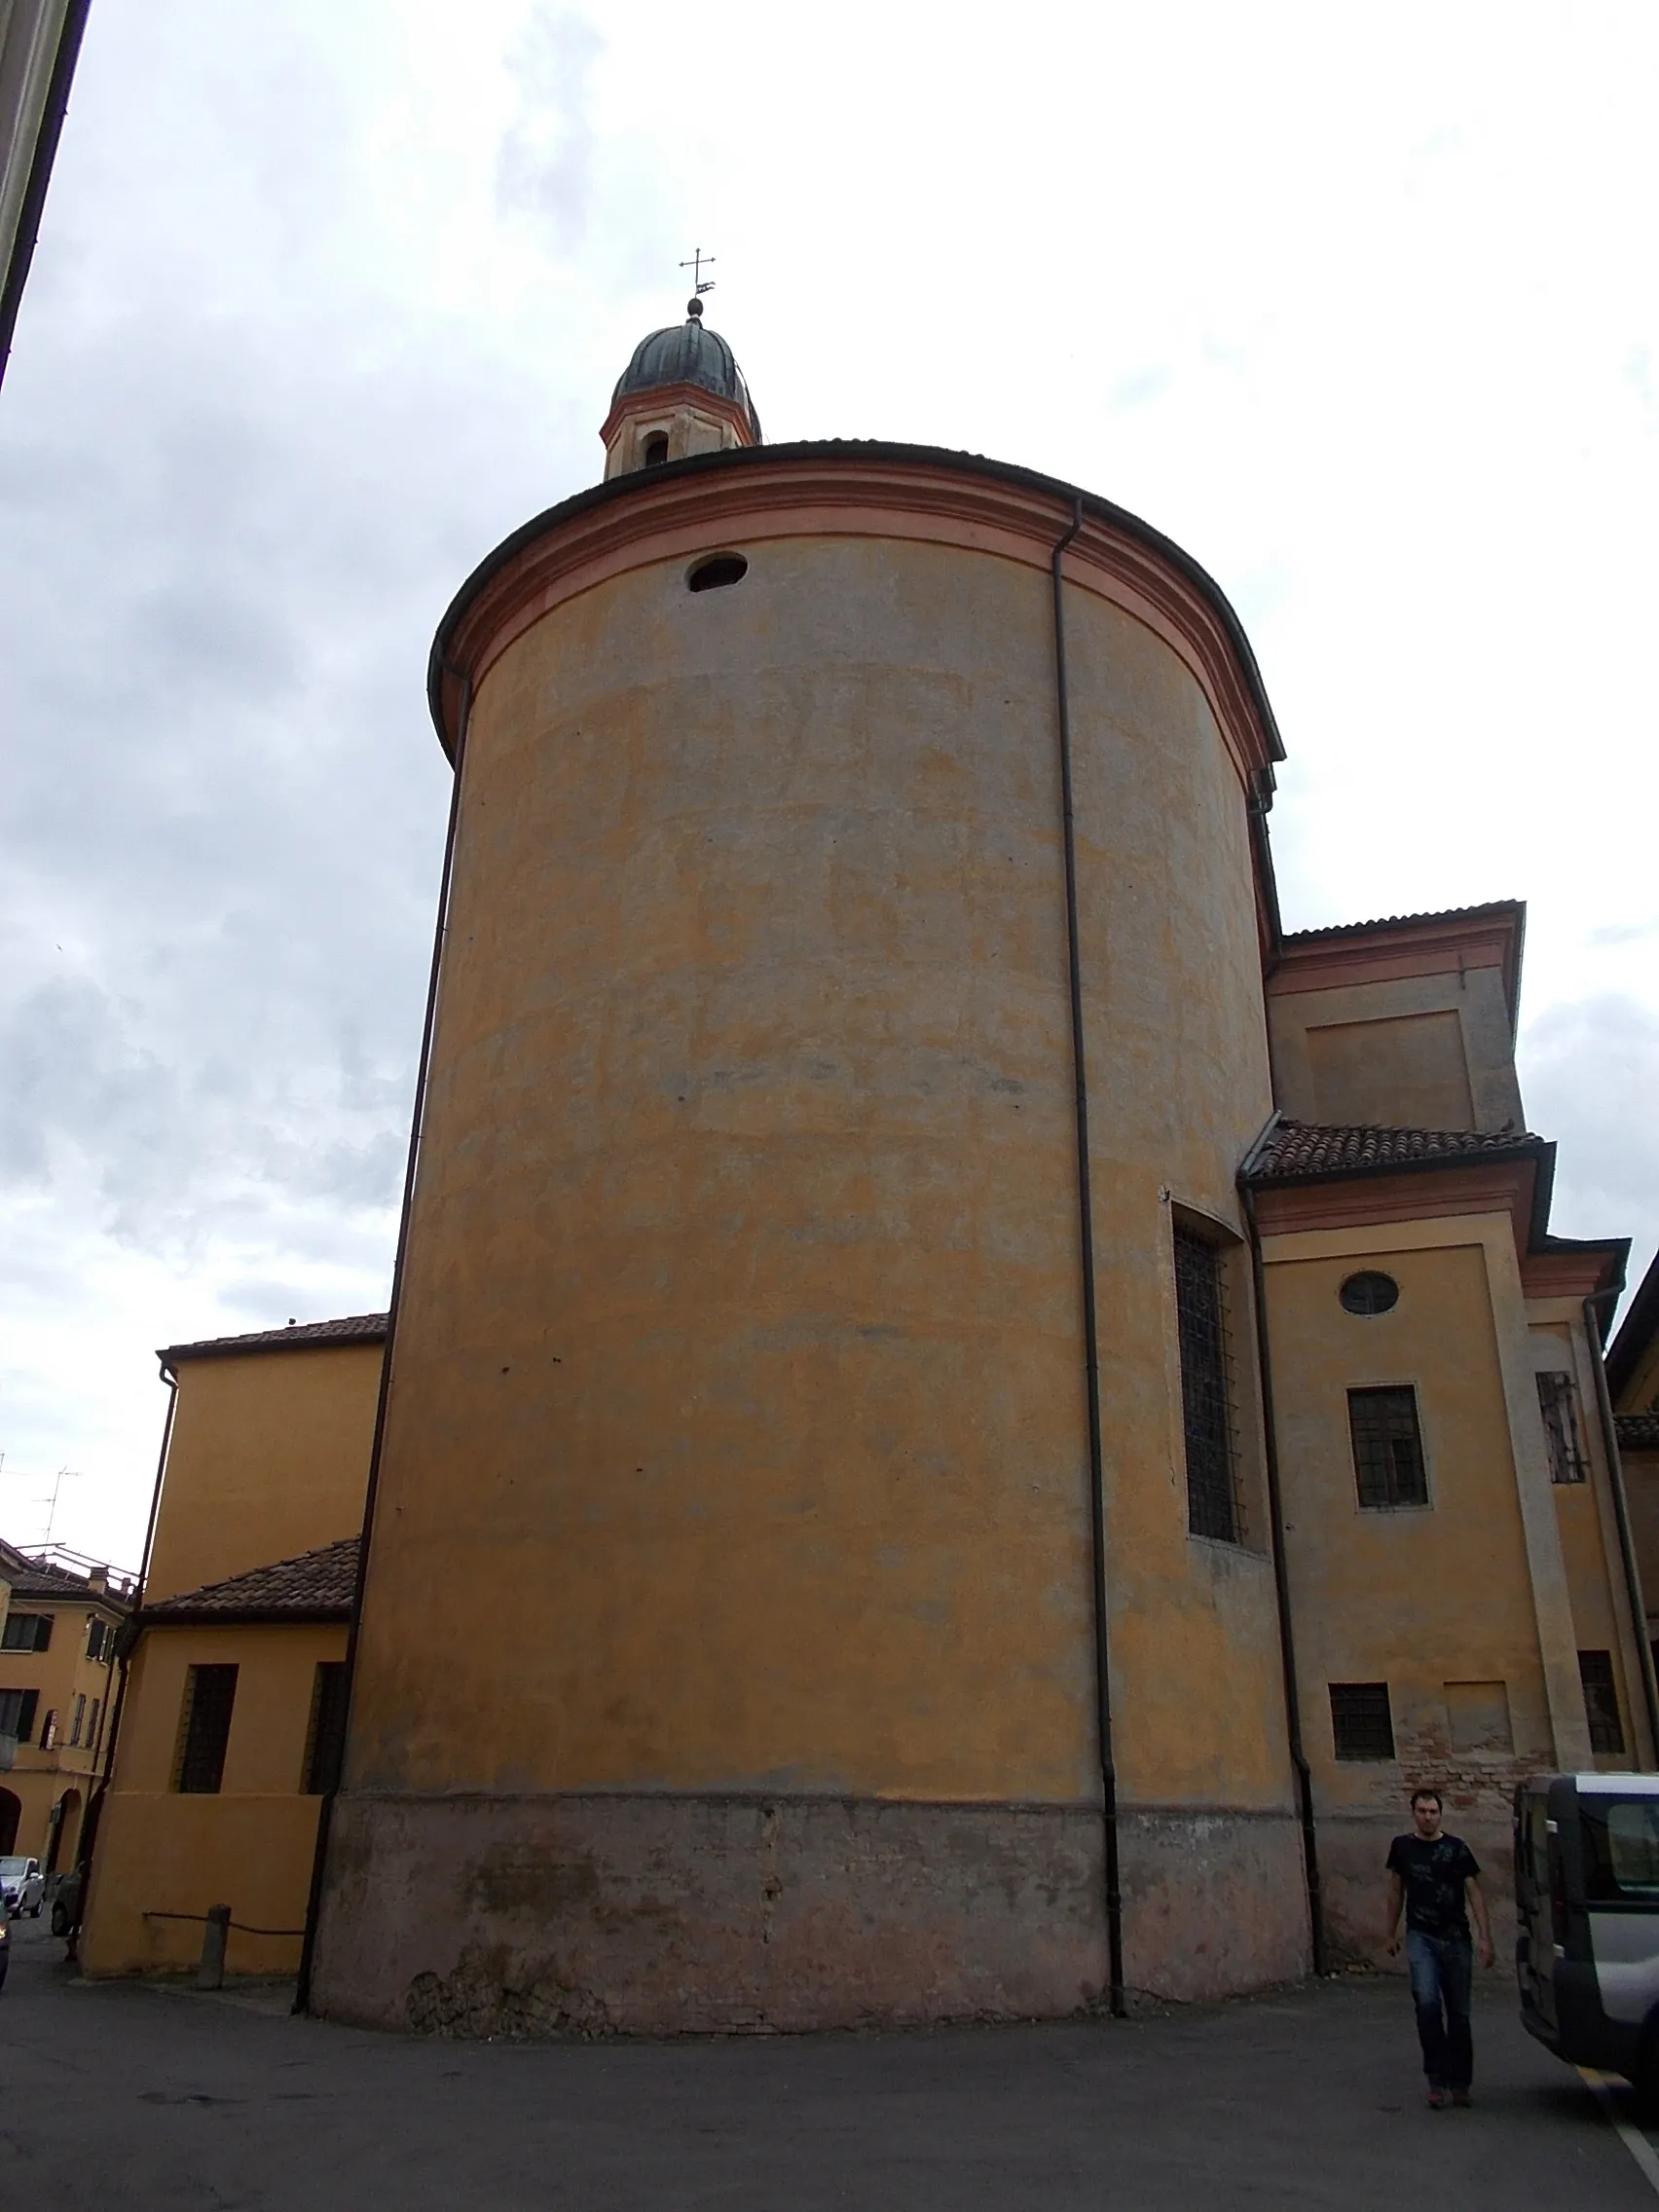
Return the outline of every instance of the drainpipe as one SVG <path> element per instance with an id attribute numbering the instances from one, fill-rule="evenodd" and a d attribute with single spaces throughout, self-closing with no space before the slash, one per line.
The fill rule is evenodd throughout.
<path id="1" fill-rule="evenodd" d="M 69 1932 L 69 1958 L 76 1956 L 76 1941 L 88 1899 L 98 1827 L 105 1798 L 110 1787 L 130 1665 L 141 1631 L 142 1608 L 177 1400 L 177 1377 L 161 1358 L 160 1374 L 169 1392 L 140 1567 L 133 1610 L 117 1636 L 117 1686 L 108 1714 L 101 1769 L 82 1825 L 77 1862 L 81 1877 L 77 1917 Z"/>
<path id="2" fill-rule="evenodd" d="M 1627 1598 L 1630 1605 L 1650 1745 L 1659 1759 L 1659 1688 L 1637 1561 L 1613 1407 L 1605 1374 L 1601 1325 L 1596 1307 L 1618 1296 L 1617 1289 L 1590 1295 L 1582 1303 L 1591 1364 L 1594 1372 L 1601 1427 L 1619 1541 Z"/>
<path id="3" fill-rule="evenodd" d="M 358 1565 L 345 1657 L 344 1711 L 341 1727 L 342 1762 L 350 1735 L 351 1706 L 372 1531 L 388 1407 L 396 1326 L 399 1311 L 429 1071 L 442 956 L 445 944 L 461 802 L 463 760 L 472 701 L 472 677 L 444 661 L 444 672 L 459 679 L 461 689 L 449 813 L 401 1208 L 365 1497 Z M 292 2011 L 309 2012 L 319 1913 L 325 1882 L 327 1856 L 341 1774 L 332 1775 L 319 1806 L 302 1952 Z"/>
<path id="4" fill-rule="evenodd" d="M 1296 1775 L 1313 1972 L 1321 1975 L 1328 1970 L 1311 1774 L 1303 1735 L 1277 1447 L 1264 1257 L 1253 1190 L 1247 1178 L 1262 1146 L 1281 1117 L 1275 1110 L 1240 1169 L 1238 1183 L 1250 1248 L 1255 1324 L 1278 1631 L 1289 1755 Z"/>
<path id="5" fill-rule="evenodd" d="M 1096 1301 L 1084 1012 L 1077 891 L 1071 744 L 1062 570 L 1063 554 L 1084 526 L 1082 496 L 1074 497 L 1072 520 L 1051 553 L 1051 572 L 1056 701 L 1061 790 L 1072 1055 L 1075 1086 L 1075 1115 L 1092 1551 L 1092 1585 L 1098 1761 L 1101 1781 L 1110 2012 L 1116 2017 L 1127 2016 L 1124 1960 L 1119 1825 L 1111 1701 L 1108 1588 Z"/>

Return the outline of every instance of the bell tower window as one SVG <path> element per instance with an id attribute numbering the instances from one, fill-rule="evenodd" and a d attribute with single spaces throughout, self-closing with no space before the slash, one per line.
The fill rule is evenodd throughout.
<path id="1" fill-rule="evenodd" d="M 648 467 L 663 465 L 667 462 L 669 456 L 669 438 L 666 432 L 658 431 L 648 434 L 645 440 L 643 465 Z"/>

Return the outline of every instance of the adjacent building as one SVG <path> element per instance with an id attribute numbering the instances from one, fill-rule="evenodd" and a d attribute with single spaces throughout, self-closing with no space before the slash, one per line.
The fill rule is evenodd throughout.
<path id="1" fill-rule="evenodd" d="M 94 1848 L 95 1884 L 80 1955 L 91 1973 L 167 1971 L 197 1957 L 206 1906 L 224 1901 L 233 1907 L 230 1968 L 247 1973 L 293 1972 L 308 1905 L 319 1804 L 337 1770 L 344 1711 L 344 1664 L 385 1336 L 384 1314 L 170 1346 L 159 1355 L 174 1392 L 143 1600 L 128 1633 L 129 1656 L 118 1741 Z"/>
<path id="2" fill-rule="evenodd" d="M 48 1873 L 66 1871 L 77 1862 L 81 1826 L 92 1791 L 111 1709 L 117 1641 L 134 1594 L 129 1582 L 89 1563 L 76 1568 L 0 1546 L 0 1574 L 10 1586 L 0 1637 L 0 1765 L 9 1764 L 0 1775 L 0 1856 L 14 1853 L 37 1857 Z"/>

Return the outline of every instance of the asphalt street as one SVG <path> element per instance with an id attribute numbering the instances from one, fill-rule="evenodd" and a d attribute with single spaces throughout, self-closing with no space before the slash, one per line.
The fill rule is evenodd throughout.
<path id="1" fill-rule="evenodd" d="M 1089 2212 L 1244 2204 L 1396 2212 L 1424 2198 L 1471 2212 L 1530 2206 L 1655 2212 L 1659 2196 L 1592 2090 L 1523 2034 L 1503 1975 L 1482 1977 L 1476 2108 L 1435 2115 L 1425 2108 L 1405 1989 L 1384 1977 L 1341 1979 L 1251 2001 L 1107 2021 L 882 2034 L 553 2046 L 473 2045 L 368 2033 L 287 2016 L 276 1993 L 213 1996 L 74 1979 L 42 1924 L 21 1923 L 0 2009 L 0 2206 L 37 2212 L 271 2208 L 488 2212 L 576 2206 L 587 2212 Z"/>

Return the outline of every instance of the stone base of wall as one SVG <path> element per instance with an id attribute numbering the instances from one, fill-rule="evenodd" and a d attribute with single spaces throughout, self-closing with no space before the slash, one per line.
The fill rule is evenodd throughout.
<path id="1" fill-rule="evenodd" d="M 1107 1979 L 1100 1815 L 1087 1807 L 954 1805 L 799 1797 L 597 1794 L 525 1797 L 341 1797 L 336 1806 L 313 1989 L 313 2010 L 338 2019 L 456 2036 L 546 2036 L 825 2029 L 857 2025 L 1064 2015 L 1101 2002 Z M 1121 1821 L 1126 1978 L 1136 1992 L 1182 1998 L 1215 1997 L 1293 1977 L 1307 1969 L 1307 1926 L 1298 1831 L 1289 1816 L 1170 1808 L 1127 1810 Z"/>
<path id="2" fill-rule="evenodd" d="M 1385 1859 L 1393 1836 L 1411 1831 L 1410 1814 L 1396 1810 L 1387 1814 L 1326 1814 L 1319 1816 L 1317 1831 L 1324 1920 L 1331 1966 L 1365 1964 L 1405 1972 L 1403 1954 L 1390 1961 L 1382 1949 L 1386 1899 Z M 1482 1889 L 1488 1900 L 1499 1970 L 1506 1970 L 1513 1957 L 1515 1930 L 1512 1838 L 1509 1823 L 1455 1811 L 1449 1797 L 1445 1810 L 1445 1827 L 1467 1841 L 1482 1868 Z"/>

